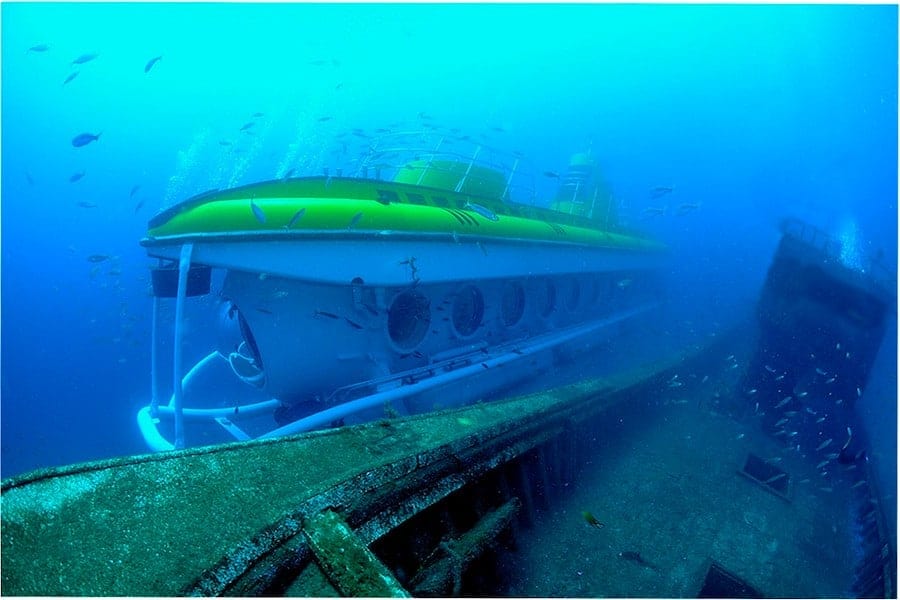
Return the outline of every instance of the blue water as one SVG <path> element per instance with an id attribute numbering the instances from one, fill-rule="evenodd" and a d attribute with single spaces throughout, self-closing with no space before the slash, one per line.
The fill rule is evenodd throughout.
<path id="1" fill-rule="evenodd" d="M 430 115 L 438 125 L 491 135 L 492 143 L 526 154 L 541 170 L 564 171 L 570 154 L 591 148 L 620 202 L 623 220 L 670 244 L 674 259 L 670 274 L 673 327 L 688 335 L 720 329 L 750 315 L 786 215 L 799 216 L 843 239 L 848 263 L 877 252 L 897 272 L 897 7 L 885 6 L 340 5 L 176 4 L 2 4 L 2 476 L 10 476 L 30 469 L 143 451 L 133 414 L 149 400 L 150 313 L 146 258 L 138 243 L 156 210 L 207 189 L 280 177 L 290 168 L 318 168 L 327 163 L 321 149 L 352 128 L 371 129 Z M 894 415 L 881 435 L 886 455 L 894 452 L 896 337 L 876 374 L 886 405 L 865 407 L 875 415 Z M 70 141 L 85 131 L 101 137 L 77 149 Z M 649 197 L 655 186 L 674 186 L 674 192 L 658 200 Z M 240 127 L 255 119 L 255 136 L 241 136 Z M 241 139 L 243 154 L 218 142 Z M 98 56 L 78 66 L 71 62 L 89 52 Z M 666 214 L 650 217 L 645 209 L 663 207 Z M 86 260 L 92 254 L 112 257 L 96 264 Z M 541 190 L 550 197 L 554 182 L 548 179 Z M 682 204 L 700 205 L 678 216 Z"/>

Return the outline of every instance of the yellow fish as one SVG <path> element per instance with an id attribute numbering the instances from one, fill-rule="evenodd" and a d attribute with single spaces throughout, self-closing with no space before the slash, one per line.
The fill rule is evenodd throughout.
<path id="1" fill-rule="evenodd" d="M 582 511 L 582 516 L 588 525 L 598 528 L 601 528 L 605 525 L 599 521 L 591 512 L 587 511 Z"/>

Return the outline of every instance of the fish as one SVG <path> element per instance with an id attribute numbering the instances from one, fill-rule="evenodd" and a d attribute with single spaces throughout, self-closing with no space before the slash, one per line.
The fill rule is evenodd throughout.
<path id="1" fill-rule="evenodd" d="M 352 230 L 359 222 L 363 216 L 363 212 L 357 212 L 351 219 L 348 225 L 348 230 Z"/>
<path id="2" fill-rule="evenodd" d="M 362 330 L 364 327 L 358 323 L 353 321 L 348 318 L 344 317 L 344 320 L 353 328 L 357 330 Z"/>
<path id="3" fill-rule="evenodd" d="M 709 376 L 707 375 L 706 375 L 702 378 L 701 383 L 705 383 L 709 380 Z"/>
<path id="4" fill-rule="evenodd" d="M 560 179 L 560 175 L 558 173 L 551 171 L 545 171 L 543 174 L 547 177 L 551 178 Z"/>
<path id="5" fill-rule="evenodd" d="M 69 178 L 69 183 L 73 183 L 78 181 L 85 176 L 86 172 L 82 171 L 77 173 L 72 174 Z"/>
<path id="6" fill-rule="evenodd" d="M 129 198 L 133 198 L 136 193 L 138 192 L 141 187 L 140 185 L 134 185 L 131 190 L 129 196 Z"/>
<path id="7" fill-rule="evenodd" d="M 674 191 L 674 187 L 664 186 L 658 186 L 650 190 L 650 196 L 652 199 L 656 199 L 666 195 Z"/>
<path id="8" fill-rule="evenodd" d="M 582 517 L 588 525 L 599 529 L 600 528 L 604 527 L 604 524 L 597 519 L 590 511 L 585 511 L 581 513 Z"/>
<path id="9" fill-rule="evenodd" d="M 822 461 L 816 465 L 816 469 L 820 469 L 826 466 L 830 463 L 830 460 L 826 460 L 828 459 Z"/>
<path id="10" fill-rule="evenodd" d="M 684 203 L 679 206 L 675 216 L 682 216 L 699 209 L 701 205 L 700 203 Z"/>
<path id="11" fill-rule="evenodd" d="M 293 175 L 294 175 L 296 170 L 295 168 L 291 168 L 280 178 L 284 180 L 290 179 Z"/>
<path id="12" fill-rule="evenodd" d="M 73 147 L 82 147 L 94 141 L 97 141 L 102 133 L 102 132 L 95 135 L 90 133 L 82 133 L 76 136 L 72 139 L 71 143 Z"/>
<path id="13" fill-rule="evenodd" d="M 830 438 L 823 442 L 814 450 L 819 451 L 820 451 L 824 449 L 830 445 L 834 439 Z"/>
<path id="14" fill-rule="evenodd" d="M 776 371 L 777 370 L 768 365 L 764 365 L 764 367 L 767 371 L 771 373 L 775 373 Z"/>
<path id="15" fill-rule="evenodd" d="M 489 209 L 481 205 L 469 202 L 467 202 L 464 208 L 471 210 L 475 212 L 486 219 L 494 222 L 499 221 L 499 217 L 495 213 Z"/>
<path id="16" fill-rule="evenodd" d="M 751 395 L 756 394 L 758 390 L 755 388 L 754 388 L 747 391 L 747 395 Z"/>
<path id="17" fill-rule="evenodd" d="M 790 402 L 792 398 L 791 396 L 787 396 L 777 404 L 776 404 L 774 408 L 776 409 L 780 408 L 784 406 L 789 402 Z"/>
<path id="18" fill-rule="evenodd" d="M 659 568 L 655 565 L 645 560 L 639 552 L 631 551 L 623 551 L 618 554 L 618 557 L 636 563 L 641 566 L 648 568 L 657 572 L 659 572 Z"/>
<path id="19" fill-rule="evenodd" d="M 496 126 L 495 127 L 491 127 L 491 130 L 500 133 L 504 133 L 505 131 L 502 127 Z"/>
<path id="20" fill-rule="evenodd" d="M 240 131 L 246 131 L 253 127 L 255 124 L 255 122 L 251 121 L 246 123 L 240 128 Z"/>
<path id="21" fill-rule="evenodd" d="M 259 118 L 264 117 L 264 113 L 262 112 L 256 112 L 251 115 L 252 118 Z"/>
<path id="22" fill-rule="evenodd" d="M 633 280 L 629 278 L 625 278 L 616 282 L 616 286 L 621 289 L 625 289 L 633 283 Z"/>
<path id="23" fill-rule="evenodd" d="M 850 489 L 856 489 L 866 484 L 866 480 L 859 480 L 850 487 Z"/>
<path id="24" fill-rule="evenodd" d="M 259 312 L 264 314 L 273 315 L 273 311 L 263 307 L 255 307 L 255 310 Z"/>
<path id="25" fill-rule="evenodd" d="M 809 393 L 805 391 L 796 394 L 798 398 L 803 398 L 807 396 L 808 394 Z"/>
<path id="26" fill-rule="evenodd" d="M 826 376 L 827 374 L 827 372 L 819 368 L 815 368 L 816 373 L 822 376 Z"/>
<path id="27" fill-rule="evenodd" d="M 217 143 L 222 146 L 231 146 L 232 144 L 233 143 L 227 140 L 221 140 Z"/>
<path id="28" fill-rule="evenodd" d="M 862 393 L 861 388 L 859 387 L 856 388 L 857 395 L 860 399 L 862 395 Z"/>
<path id="29" fill-rule="evenodd" d="M 31 47 L 26 50 L 26 54 L 31 52 L 42 53 L 48 51 L 51 47 L 47 44 L 42 43 Z"/>
<path id="30" fill-rule="evenodd" d="M 333 313 L 328 312 L 319 310 L 315 310 L 314 315 L 315 316 L 322 316 L 333 319 L 338 319 L 341 318 L 337 315 Z"/>
<path id="31" fill-rule="evenodd" d="M 831 384 L 835 382 L 836 381 L 836 377 L 832 377 L 828 379 L 823 383 L 830 384 Z"/>
<path id="32" fill-rule="evenodd" d="M 784 374 L 777 376 L 775 379 L 775 381 L 780 381 L 784 379 L 785 375 Z"/>
<path id="33" fill-rule="evenodd" d="M 825 415 L 815 420 L 816 424 L 824 422 L 826 419 Z"/>
<path id="34" fill-rule="evenodd" d="M 62 85 L 65 85 L 72 81 L 75 77 L 76 78 L 79 73 L 79 71 L 75 71 L 68 76 L 67 76 L 65 80 L 63 81 Z"/>
<path id="35" fill-rule="evenodd" d="M 110 259 L 110 255 L 100 254 L 95 254 L 87 257 L 87 260 L 92 263 L 98 263 L 106 261 Z"/>
<path id="36" fill-rule="evenodd" d="M 304 215 L 306 211 L 305 207 L 297 211 L 290 220 L 285 226 L 285 229 L 291 229 Z"/>
<path id="37" fill-rule="evenodd" d="M 325 122 L 330 120 L 333 118 L 330 116 L 322 116 L 317 119 L 318 122 Z"/>
<path id="38" fill-rule="evenodd" d="M 144 68 L 144 72 L 147 74 L 160 59 L 161 61 L 162 55 L 159 55 L 150 59 L 146 64 Z"/>
<path id="39" fill-rule="evenodd" d="M 97 208 L 98 205 L 95 203 L 85 201 L 81 201 L 77 203 L 77 207 L 78 206 L 82 208 Z"/>
<path id="40" fill-rule="evenodd" d="M 250 207 L 256 220 L 261 224 L 265 224 L 267 219 L 265 214 L 261 208 L 252 200 L 250 200 Z"/>
<path id="41" fill-rule="evenodd" d="M 775 425 L 776 428 L 787 423 L 789 419 L 785 417 L 776 422 Z"/>
<path id="42" fill-rule="evenodd" d="M 773 476 L 764 481 L 765 484 L 770 484 L 775 482 L 787 476 L 786 473 L 780 473 L 778 474 Z"/>
<path id="43" fill-rule="evenodd" d="M 660 216 L 665 215 L 666 211 L 666 207 L 646 207 L 641 213 L 648 216 Z"/>
<path id="44" fill-rule="evenodd" d="M 100 55 L 97 53 L 86 53 L 81 55 L 74 60 L 73 60 L 71 64 L 84 64 L 93 60 L 97 58 Z"/>
<path id="45" fill-rule="evenodd" d="M 134 209 L 135 214 L 144 206 L 145 202 L 142 198 L 140 201 L 138 201 Z"/>

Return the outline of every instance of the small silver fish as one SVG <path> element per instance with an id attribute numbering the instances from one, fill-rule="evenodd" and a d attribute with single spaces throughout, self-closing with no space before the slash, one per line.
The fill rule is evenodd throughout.
<path id="1" fill-rule="evenodd" d="M 705 383 L 709 380 L 709 376 L 707 375 L 706 375 L 702 378 L 701 383 Z"/>
<path id="2" fill-rule="evenodd" d="M 805 391 L 796 394 L 798 398 L 802 398 L 807 396 L 808 394 L 809 393 Z"/>
<path id="3" fill-rule="evenodd" d="M 144 72 L 147 74 L 160 59 L 161 61 L 162 55 L 151 58 L 148 62 L 147 62 L 144 68 Z"/>
<path id="4" fill-rule="evenodd" d="M 96 53 L 86 53 L 73 60 L 71 64 L 83 64 L 91 61 L 97 58 L 100 55 Z"/>
<path id="5" fill-rule="evenodd" d="M 776 371 L 777 370 L 768 365 L 764 365 L 764 368 L 771 373 L 775 373 Z"/>
<path id="6" fill-rule="evenodd" d="M 747 395 L 751 395 L 756 394 L 758 390 L 755 388 L 754 388 L 747 391 Z"/>
<path id="7" fill-rule="evenodd" d="M 63 81 L 62 85 L 66 85 L 67 84 L 77 77 L 79 73 L 79 71 L 75 71 L 68 76 L 67 76 L 65 80 Z"/>
<path id="8" fill-rule="evenodd" d="M 464 208 L 471 210 L 475 212 L 484 218 L 494 222 L 499 221 L 498 215 L 488 208 L 478 204 L 467 202 Z"/>
<path id="9" fill-rule="evenodd" d="M 822 461 L 816 465 L 816 469 L 820 469 L 826 466 L 830 463 L 830 460 L 826 460 L 828 459 Z"/>
<path id="10" fill-rule="evenodd" d="M 250 200 L 250 207 L 256 220 L 261 224 L 265 224 L 267 219 L 265 214 L 261 208 L 252 200 Z"/>
<path id="11" fill-rule="evenodd" d="M 764 481 L 764 483 L 769 484 L 770 484 L 783 478 L 786 477 L 786 473 L 780 473 L 776 475 L 775 475 Z"/>
<path id="12" fill-rule="evenodd" d="M 809 407 L 805 407 L 805 410 L 808 414 L 815 415 L 817 414 L 815 410 L 814 410 Z"/>
<path id="13" fill-rule="evenodd" d="M 816 372 L 817 373 L 822 376 L 826 376 L 827 374 L 827 372 L 817 367 L 815 370 Z"/>
<path id="14" fill-rule="evenodd" d="M 823 416 L 815 420 L 816 424 L 824 422 L 826 418 L 827 417 Z"/>
<path id="15" fill-rule="evenodd" d="M 775 381 L 780 381 L 784 379 L 785 375 L 784 374 L 777 376 L 775 379 Z"/>
<path id="16" fill-rule="evenodd" d="M 861 388 L 859 387 L 856 388 L 857 394 L 857 396 L 861 398 L 862 394 Z"/>
<path id="17" fill-rule="evenodd" d="M 348 225 L 348 230 L 350 230 L 354 228 L 359 222 L 362 218 L 363 216 L 363 212 L 357 212 L 351 219 Z"/>
<path id="18" fill-rule="evenodd" d="M 789 402 L 790 402 L 792 398 L 791 396 L 787 396 L 777 404 L 776 404 L 774 408 L 778 409 L 784 406 Z"/>
<path id="19" fill-rule="evenodd" d="M 835 382 L 836 378 L 837 377 L 831 377 L 824 382 L 827 384 L 831 384 Z"/>
<path id="20" fill-rule="evenodd" d="M 823 442 L 814 450 L 819 451 L 820 451 L 824 449 L 830 445 L 834 439 L 830 438 Z"/>
<path id="21" fill-rule="evenodd" d="M 776 422 L 775 425 L 776 428 L 787 423 L 789 419 L 785 417 Z"/>
<path id="22" fill-rule="evenodd" d="M 850 489 L 855 489 L 861 487 L 861 486 L 866 484 L 866 482 L 865 480 L 861 480 L 852 485 Z"/>
<path id="23" fill-rule="evenodd" d="M 290 229 L 305 215 L 306 209 L 305 207 L 297 211 L 290 220 L 285 227 L 285 229 Z"/>
<path id="24" fill-rule="evenodd" d="M 739 434 L 738 434 L 736 438 L 738 440 L 743 439 L 745 436 L 745 434 L 743 433 Z"/>

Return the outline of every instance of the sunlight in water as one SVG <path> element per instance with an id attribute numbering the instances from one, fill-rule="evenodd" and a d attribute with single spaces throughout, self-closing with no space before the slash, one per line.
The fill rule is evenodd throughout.
<path id="1" fill-rule="evenodd" d="M 863 259 L 858 232 L 858 228 L 856 222 L 852 220 L 848 220 L 843 223 L 839 232 L 838 237 L 841 243 L 841 250 L 840 259 L 843 264 L 849 268 L 862 271 L 863 269 Z"/>
<path id="2" fill-rule="evenodd" d="M 163 203 L 163 207 L 169 207 L 177 201 L 183 199 L 183 193 L 185 182 L 197 163 L 200 152 L 203 148 L 209 133 L 208 130 L 204 129 L 194 137 L 190 146 L 187 150 L 178 150 L 176 157 L 177 162 L 175 173 L 169 177 Z"/>

